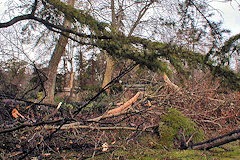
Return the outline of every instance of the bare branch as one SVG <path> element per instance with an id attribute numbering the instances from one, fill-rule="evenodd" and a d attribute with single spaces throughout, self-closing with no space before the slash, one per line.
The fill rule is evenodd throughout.
<path id="1" fill-rule="evenodd" d="M 0 28 L 5 28 L 15 24 L 16 23 L 20 21 L 27 20 L 29 20 L 33 18 L 33 15 L 31 14 L 26 14 L 28 15 L 23 15 L 15 17 L 9 21 L 4 23 L 0 23 Z"/>
<path id="2" fill-rule="evenodd" d="M 15 17 L 9 21 L 8 22 L 0 23 L 0 28 L 6 28 L 11 26 L 12 25 L 13 25 L 18 22 L 25 20 L 34 20 L 38 22 L 39 22 L 44 25 L 48 28 L 54 28 L 60 30 L 60 31 L 74 34 L 80 37 L 95 39 L 111 39 L 111 37 L 103 35 L 103 36 L 88 35 L 77 32 L 71 29 L 68 29 L 62 26 L 53 24 L 43 19 L 37 17 L 31 14 L 26 14 L 28 15 L 23 15 Z"/>
<path id="3" fill-rule="evenodd" d="M 36 123 L 24 123 L 16 127 L 8 129 L 2 130 L 1 129 L 0 134 L 7 133 L 19 130 L 20 129 L 28 127 L 34 127 L 43 125 L 48 124 L 53 124 L 58 123 L 63 121 L 63 119 L 58 119 L 60 120 L 48 121 L 43 121 Z"/>
<path id="4" fill-rule="evenodd" d="M 139 12 L 138 17 L 132 28 L 131 28 L 129 33 L 128 36 L 128 37 L 131 36 L 137 26 L 140 22 L 140 21 L 146 12 L 149 8 L 150 5 L 154 3 L 154 1 L 151 1 L 150 3 L 143 7 L 141 11 Z"/>
<path id="5" fill-rule="evenodd" d="M 37 8 L 38 0 L 35 0 L 32 8 L 31 14 L 34 15 L 35 12 Z"/>
<path id="6" fill-rule="evenodd" d="M 134 130 L 132 131 L 138 130 L 137 128 L 133 127 L 126 127 L 128 126 L 124 127 L 98 127 L 85 125 L 81 125 L 79 122 L 75 122 L 75 123 L 66 124 L 61 127 L 61 130 L 76 129 L 84 129 L 99 130 Z M 45 125 L 43 128 L 47 130 L 50 130 L 59 128 L 59 126 Z M 36 128 L 36 130 L 40 129 L 41 128 Z"/>
<path id="7" fill-rule="evenodd" d="M 194 144 L 188 147 L 190 148 L 187 149 L 200 150 L 208 150 L 215 147 L 219 147 L 220 146 L 237 140 L 240 139 L 240 129 L 236 130 L 235 130 L 227 134 L 211 139 L 201 143 Z"/>

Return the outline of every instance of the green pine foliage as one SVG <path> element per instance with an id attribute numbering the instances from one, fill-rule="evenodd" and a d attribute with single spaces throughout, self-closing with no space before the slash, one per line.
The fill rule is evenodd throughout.
<path id="1" fill-rule="evenodd" d="M 78 22 L 82 25 L 86 25 L 90 27 L 90 29 L 96 33 L 96 34 L 100 34 L 104 29 L 107 25 L 108 24 L 100 22 L 95 19 L 90 15 L 86 13 L 82 10 L 76 9 L 73 7 L 59 0 L 47 0 L 47 2 L 59 11 L 63 13 L 66 17 L 69 20 L 73 22 Z"/>
<path id="2" fill-rule="evenodd" d="M 168 73 L 166 74 L 171 75 L 173 68 L 179 73 L 188 77 L 190 69 L 194 68 L 203 70 L 208 69 L 212 72 L 215 77 L 222 77 L 224 85 L 236 90 L 240 90 L 240 79 L 239 75 L 235 74 L 225 63 L 220 63 L 215 60 L 220 60 L 220 62 L 225 62 L 227 57 L 229 60 L 229 56 L 226 52 L 239 50 L 239 44 L 237 43 L 239 39 L 239 35 L 234 36 L 228 40 L 225 44 L 219 51 L 214 49 L 205 56 L 197 52 L 191 51 L 187 49 L 182 46 L 178 46 L 171 43 L 167 43 L 155 42 L 148 39 L 133 36 L 129 37 L 126 36 L 121 33 L 117 33 L 112 28 L 111 31 L 107 31 L 106 28 L 108 24 L 100 22 L 90 15 L 86 13 L 82 10 L 76 9 L 64 3 L 59 0 L 47 0 L 47 3 L 55 7 L 58 11 L 62 13 L 74 22 L 78 22 L 82 25 L 88 26 L 91 31 L 92 36 L 95 37 L 91 41 L 92 45 L 99 48 L 104 50 L 113 57 L 120 58 L 130 59 L 143 66 L 147 66 L 147 68 L 153 71 L 162 73 L 163 72 Z M 214 61 L 213 59 L 208 57 L 214 57 Z M 98 38 L 93 36 L 99 36 Z"/>

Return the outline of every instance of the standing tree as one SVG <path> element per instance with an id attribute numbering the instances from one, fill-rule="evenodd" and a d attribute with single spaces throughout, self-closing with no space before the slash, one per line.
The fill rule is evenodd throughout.
<path id="1" fill-rule="evenodd" d="M 55 85 L 57 72 L 58 66 L 62 56 L 64 55 L 66 44 L 67 46 L 68 40 L 67 36 L 65 36 L 61 35 L 57 43 L 51 58 L 49 62 L 47 73 L 47 77 L 48 79 L 46 82 L 45 87 L 46 93 L 46 97 L 44 101 L 47 103 L 52 103 L 53 105 L 54 101 Z M 71 28 L 71 21 L 66 17 L 65 16 L 63 27 L 67 28 Z M 74 6 L 75 0 L 68 0 L 67 4 L 71 5 L 69 6 Z M 68 35 L 68 33 L 64 33 L 67 35 Z"/>

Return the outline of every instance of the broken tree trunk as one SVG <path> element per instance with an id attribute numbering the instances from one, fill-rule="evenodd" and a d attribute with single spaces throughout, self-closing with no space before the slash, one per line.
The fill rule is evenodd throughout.
<path id="1" fill-rule="evenodd" d="M 211 139 L 204 142 L 194 144 L 190 146 L 185 148 L 185 149 L 202 150 L 208 150 L 215 147 L 219 147 L 220 146 L 237 140 L 240 139 L 240 129 L 236 130 L 235 130 L 227 134 Z"/>

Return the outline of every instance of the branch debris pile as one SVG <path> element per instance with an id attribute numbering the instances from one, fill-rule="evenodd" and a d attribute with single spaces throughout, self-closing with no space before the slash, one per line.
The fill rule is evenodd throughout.
<path id="1" fill-rule="evenodd" d="M 178 90 L 174 90 L 163 80 L 157 84 L 149 84 L 144 92 L 133 92 L 133 96 L 118 106 L 105 105 L 105 112 L 99 113 L 90 110 L 80 112 L 75 118 L 72 114 L 72 111 L 65 107 L 68 105 L 60 103 L 58 106 L 54 106 L 27 104 L 26 102 L 1 98 L 0 126 L 1 142 L 0 149 L 5 157 L 18 158 L 29 153 L 27 156 L 37 156 L 48 157 L 67 150 L 75 151 L 77 158 L 82 159 L 107 152 L 110 152 L 120 148 L 126 148 L 130 145 L 139 143 L 139 137 L 141 137 L 146 133 L 154 135 L 158 134 L 158 126 L 161 121 L 161 115 L 166 114 L 169 108 L 175 108 L 194 121 L 205 134 L 208 139 L 227 133 L 237 128 L 240 124 L 239 117 L 240 112 L 239 107 L 239 102 L 240 94 L 221 87 L 217 79 L 213 84 L 211 77 L 207 74 L 197 74 L 192 80 L 185 82 L 184 87 L 178 88 Z M 112 103 L 117 104 L 120 98 L 123 93 L 119 93 L 114 96 Z M 29 152 L 34 148 L 34 152 Z"/>

